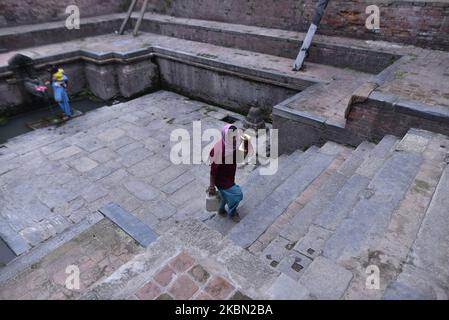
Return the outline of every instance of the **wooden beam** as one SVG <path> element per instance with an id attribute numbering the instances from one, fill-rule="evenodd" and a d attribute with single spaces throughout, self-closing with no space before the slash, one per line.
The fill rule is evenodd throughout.
<path id="1" fill-rule="evenodd" d="M 148 6 L 148 0 L 145 0 L 141 10 L 140 15 L 134 30 L 133 35 L 136 36 L 137 36 L 140 26 L 142 22 Z"/>
<path id="2" fill-rule="evenodd" d="M 125 19 L 123 22 L 119 31 L 119 33 L 121 36 L 124 32 L 127 25 L 129 21 L 133 11 L 137 3 L 137 0 L 132 0 L 132 2 L 129 8 Z"/>

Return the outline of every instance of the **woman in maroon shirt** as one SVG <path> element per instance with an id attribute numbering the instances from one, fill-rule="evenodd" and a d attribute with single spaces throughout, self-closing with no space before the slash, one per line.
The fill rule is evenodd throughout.
<path id="1" fill-rule="evenodd" d="M 237 208 L 243 197 L 241 187 L 235 184 L 235 177 L 237 166 L 237 150 L 240 145 L 241 140 L 240 133 L 234 125 L 226 125 L 222 130 L 222 138 L 214 147 L 210 153 L 211 165 L 209 194 L 216 194 L 215 186 L 218 190 L 222 199 L 219 211 L 218 213 L 223 216 L 229 215 L 233 221 L 238 222 L 241 220 Z M 247 144 L 245 144 L 245 151 L 244 157 L 246 157 L 248 150 Z"/>

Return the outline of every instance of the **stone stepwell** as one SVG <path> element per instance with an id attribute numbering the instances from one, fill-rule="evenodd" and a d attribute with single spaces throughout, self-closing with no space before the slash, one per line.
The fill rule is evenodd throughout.
<path id="1" fill-rule="evenodd" d="M 47 64 L 58 62 L 71 74 L 80 91 L 87 88 L 105 100 L 119 95 L 129 97 L 163 88 L 236 111 L 239 115 L 165 92 L 134 99 L 125 108 L 119 105 L 101 109 L 86 118 L 73 120 L 70 125 L 54 131 L 36 131 L 9 142 L 0 169 L 2 191 L 15 190 L 16 197 L 0 217 L 0 236 L 19 258 L 0 269 L 0 299 L 239 299 L 395 299 L 399 298 L 448 299 L 449 288 L 448 261 L 448 159 L 449 138 L 413 127 L 448 134 L 447 52 L 376 42 L 317 35 L 312 59 L 304 73 L 291 72 L 291 63 L 304 34 L 273 29 L 148 14 L 139 37 L 108 35 L 120 23 L 122 15 L 91 19 L 89 32 L 64 43 L 29 42 L 30 35 L 39 40 L 58 25 L 9 28 L 0 32 L 0 40 L 24 44 L 0 54 L 0 96 L 6 109 L 16 108 L 23 102 L 5 64 L 17 48 L 34 58 L 42 75 Z M 273 176 L 261 176 L 253 170 L 241 181 L 246 195 L 240 210 L 243 218 L 239 225 L 201 211 L 208 167 L 190 169 L 175 167 L 167 160 L 168 131 L 176 125 L 186 126 L 199 118 L 220 127 L 228 114 L 243 120 L 242 113 L 257 104 L 273 115 L 273 127 L 280 129 L 281 154 L 278 173 Z M 159 236 L 144 250 L 118 227 L 108 222 L 96 210 L 114 201 L 155 229 Z M 82 287 L 74 292 L 64 290 L 67 264 L 80 265 Z M 38 176 L 35 189 L 29 187 L 29 176 Z M 167 198 L 172 203 L 161 208 Z M 26 210 L 14 204 L 26 204 Z"/>
<path id="2" fill-rule="evenodd" d="M 208 102 L 246 115 L 249 109 L 256 106 L 272 114 L 273 127 L 280 130 L 280 150 L 288 153 L 314 145 L 321 145 L 328 141 L 357 146 L 364 141 L 379 141 L 387 134 L 403 137 L 411 127 L 448 135 L 448 52 L 401 45 L 394 43 L 321 35 L 315 36 L 305 72 L 292 72 L 292 61 L 297 55 L 304 33 L 258 26 L 178 17 L 149 13 L 145 16 L 138 38 L 129 34 L 118 36 L 112 32 L 118 29 L 124 14 L 84 19 L 84 28 L 67 36 L 61 32 L 62 24 L 58 22 L 0 29 L 0 47 L 5 47 L 7 51 L 0 54 L 0 113 L 15 114 L 25 110 L 28 104 L 7 66 L 8 60 L 16 53 L 26 54 L 34 59 L 39 76 L 46 77 L 45 67 L 53 63 L 60 64 L 72 78 L 71 95 L 88 90 L 101 99 L 109 100 L 119 96 L 129 98 L 161 89 L 174 91 L 194 99 Z"/>
<path id="3" fill-rule="evenodd" d="M 313 147 L 304 152 L 298 151 L 280 158 L 280 170 L 274 176 L 259 176 L 253 171 L 243 186 L 247 196 L 241 206 L 243 219 L 240 224 L 229 223 L 229 219 L 216 216 L 205 223 L 192 219 L 173 224 L 143 251 L 113 272 L 105 276 L 78 294 L 81 299 L 448 299 L 449 272 L 446 267 L 449 260 L 448 241 L 449 228 L 447 190 L 449 182 L 448 152 L 449 140 L 446 136 L 412 128 L 402 140 L 388 135 L 377 145 L 365 142 L 355 149 L 333 143 L 326 143 L 322 148 Z"/>

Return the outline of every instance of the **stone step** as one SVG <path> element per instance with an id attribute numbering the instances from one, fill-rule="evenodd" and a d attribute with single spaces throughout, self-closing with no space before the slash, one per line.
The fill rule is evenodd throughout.
<path id="1" fill-rule="evenodd" d="M 302 164 L 317 148 L 314 147 L 304 153 L 300 151 L 296 151 L 287 157 L 283 156 L 279 157 L 278 172 L 274 175 L 261 175 L 259 169 L 255 169 L 248 177 L 245 184 L 241 187 L 244 193 L 244 198 L 242 201 L 238 210 L 242 218 L 249 214 L 261 202 L 295 170 L 301 166 Z M 225 235 L 226 235 L 235 224 L 232 220 L 218 216 L 206 222 L 207 225 Z"/>
<path id="2" fill-rule="evenodd" d="M 404 152 L 396 152 L 388 159 L 380 170 L 375 176 L 364 193 L 363 197 L 355 206 L 347 218 L 340 224 L 335 232 L 327 242 L 323 250 L 323 255 L 334 260 L 345 260 L 351 257 L 356 257 L 369 249 L 369 245 L 374 239 L 382 237 L 390 221 L 392 213 L 398 206 L 404 197 L 414 179 L 417 174 L 423 160 L 422 156 L 417 154 Z M 379 158 L 371 158 L 377 163 Z M 369 165 L 364 168 L 374 168 Z"/>
<path id="3" fill-rule="evenodd" d="M 294 243 L 295 243 L 304 236 L 315 218 L 323 212 L 323 210 L 327 209 L 341 189 L 347 182 L 349 177 L 354 173 L 366 158 L 370 155 L 373 145 L 368 143 L 361 144 L 330 178 L 320 189 L 316 196 L 309 201 L 293 218 L 287 227 L 283 229 L 280 235 Z"/>
<path id="4" fill-rule="evenodd" d="M 253 299 L 275 299 L 283 296 L 279 289 L 278 273 L 267 266 L 259 259 L 198 220 L 192 219 L 175 224 L 145 250 L 108 277 L 100 281 L 90 288 L 81 298 L 85 300 L 92 299 L 108 300 L 113 299 L 173 299 L 192 300 L 204 298 L 211 299 L 235 299 L 243 297 Z M 308 298 L 308 293 L 304 288 L 291 293 L 296 298 Z"/>
<path id="5" fill-rule="evenodd" d="M 308 185 L 314 181 L 330 164 L 334 160 L 335 156 L 321 153 L 317 151 L 313 151 L 313 153 L 299 169 L 286 178 L 282 184 L 275 190 L 258 206 L 250 214 L 231 230 L 228 236 L 232 240 L 238 245 L 244 248 L 249 247 L 286 209 L 296 198 L 300 194 L 306 189 Z"/>
<path id="6" fill-rule="evenodd" d="M 30 245 L 27 242 L 21 235 L 11 228 L 7 221 L 0 216 L 0 237 L 8 246 L 12 250 L 16 256 L 22 255 L 31 249 Z"/>
<path id="7" fill-rule="evenodd" d="M 426 270 L 440 279 L 444 283 L 449 284 L 449 270 L 447 267 L 449 264 L 449 201 L 448 193 L 449 187 L 449 166 L 446 166 L 440 180 L 420 229 L 416 240 L 413 246 L 411 254 L 411 259 L 416 267 Z"/>
<path id="8" fill-rule="evenodd" d="M 418 172 L 407 193 L 397 209 L 393 213 L 387 230 L 382 238 L 371 244 L 370 249 L 371 254 L 359 257 L 352 267 L 355 277 L 348 288 L 345 299 L 381 299 L 387 286 L 396 280 L 404 267 L 407 257 L 416 237 L 446 164 L 445 159 L 449 145 L 449 140 L 445 137 L 426 131 L 413 129 L 409 131 L 395 149 L 405 152 L 413 152 L 423 156 L 424 160 Z M 379 290 L 359 290 L 365 287 L 366 275 L 366 265 L 379 265 L 382 276 Z"/>
<path id="9" fill-rule="evenodd" d="M 364 173 L 371 177 L 371 164 L 373 160 L 376 164 L 375 167 L 383 165 L 389 153 L 391 153 L 394 147 L 398 143 L 398 139 L 391 136 L 387 136 L 384 142 L 383 140 L 376 146 L 367 142 L 363 142 L 355 151 L 352 156 L 338 171 L 340 173 L 350 177 L 338 192 L 335 197 L 314 221 L 314 225 L 331 231 L 335 231 L 337 227 L 345 217 L 349 214 L 351 210 L 359 200 L 361 194 L 366 188 L 371 180 L 368 176 L 359 173 Z M 322 241 L 311 249 L 319 253 L 322 249 Z M 310 243 L 311 239 L 306 239 L 305 242 Z"/>
<path id="10" fill-rule="evenodd" d="M 360 166 L 356 172 L 356 174 L 372 178 L 376 173 L 382 166 L 386 159 L 390 156 L 393 151 L 395 147 L 399 142 L 399 138 L 389 135 L 387 135 L 381 140 L 379 144 L 377 144 L 370 154 L 369 158 L 365 160 L 361 166 Z"/>
<path id="11" fill-rule="evenodd" d="M 302 233 L 298 232 L 296 237 L 300 237 L 293 249 L 295 251 L 309 258 L 314 259 L 322 253 L 326 241 L 330 238 L 337 227 L 354 206 L 359 199 L 362 192 L 368 185 L 370 181 L 368 178 L 359 175 L 355 175 L 349 179 L 335 196 L 331 203 L 327 205 L 311 224 L 309 224 L 299 229 L 299 231 L 306 232 L 301 238 Z"/>
<path id="12" fill-rule="evenodd" d="M 371 153 L 371 150 L 375 149 L 375 144 L 365 141 L 364 141 L 354 150 L 350 156 L 342 165 L 338 170 L 338 172 L 348 177 L 352 176 L 357 168 L 359 168 Z"/>
<path id="13" fill-rule="evenodd" d="M 332 205 L 339 193 L 342 187 L 346 185 L 350 175 L 354 173 L 373 148 L 373 144 L 363 143 L 355 150 L 351 154 L 335 171 L 316 193 L 316 194 L 289 222 L 287 226 L 281 230 L 280 234 L 276 240 L 271 243 L 263 252 L 263 256 L 274 268 L 279 264 L 278 270 L 294 279 L 299 279 L 313 259 L 320 255 L 324 244 L 331 234 L 329 230 L 312 224 L 315 218 Z"/>
<path id="14" fill-rule="evenodd" d="M 4 241 L 0 238 L 0 267 L 2 267 L 6 265 L 14 259 L 16 258 L 16 255 L 15 254 Z"/>
<path id="15" fill-rule="evenodd" d="M 327 206 L 315 220 L 313 224 L 331 231 L 335 231 L 338 226 L 358 201 L 362 192 L 366 189 L 370 182 L 369 178 L 356 174 L 349 178 L 336 195 L 332 202 Z"/>
<path id="16" fill-rule="evenodd" d="M 313 215 L 308 215 L 309 219 L 299 219 L 299 214 L 297 225 L 302 226 L 295 228 L 290 227 L 281 234 L 283 236 L 293 238 L 296 243 L 294 250 L 308 257 L 313 258 L 321 254 L 326 241 L 330 238 L 337 227 L 350 212 L 355 205 L 360 199 L 361 194 L 366 188 L 371 180 L 369 177 L 355 173 L 358 172 L 371 176 L 373 168 L 381 166 L 389 154 L 393 151 L 399 140 L 391 136 L 387 136 L 386 139 L 376 146 L 368 142 L 363 142 L 359 146 L 353 153 L 337 171 L 335 179 L 347 177 L 335 193 L 331 195 L 331 198 L 327 198 L 320 211 Z M 374 161 L 376 163 L 374 167 L 370 164 Z"/>
<path id="17" fill-rule="evenodd" d="M 247 184 L 245 186 L 247 197 L 242 202 L 239 212 L 242 218 L 249 214 L 270 194 L 280 185 L 282 184 L 284 180 L 301 167 L 306 160 L 318 149 L 313 148 L 303 153 L 299 151 L 297 151 L 288 156 L 284 161 L 280 161 L 278 165 L 279 167 L 278 172 L 274 175 L 269 175 L 265 176 L 258 174 L 258 170 L 255 170 L 255 177 L 247 180 Z"/>
<path id="18" fill-rule="evenodd" d="M 408 298 L 423 299 L 434 299 L 438 298 L 449 299 L 449 293 L 448 287 L 449 279 L 449 272 L 447 267 L 449 263 L 449 199 L 447 195 L 449 188 L 449 166 L 447 166 L 444 171 L 433 197 L 410 253 L 408 260 L 410 265 L 405 268 L 396 281 L 392 282 L 388 287 L 385 293 L 385 299 L 404 299 Z M 428 289 L 423 291 L 420 283 L 425 285 Z M 444 292 L 445 296 L 441 297 L 439 292 Z"/>
<path id="19" fill-rule="evenodd" d="M 433 300 L 437 299 L 442 300 L 449 300 L 449 294 L 448 285 L 449 279 L 447 270 L 448 258 L 448 251 L 447 242 L 448 238 L 447 209 L 448 206 L 446 197 L 441 194 L 446 193 L 448 182 L 448 168 L 446 159 L 444 170 L 435 192 L 427 209 L 425 217 L 417 222 L 419 230 L 416 235 L 408 253 L 406 261 L 399 270 L 399 274 L 390 282 L 384 292 L 383 299 L 392 300 Z M 449 147 L 448 140 L 446 141 L 445 148 Z M 403 239 L 398 239 L 402 245 Z M 429 183 L 430 188 L 434 187 Z M 411 226 L 406 226 L 408 230 Z"/>
<path id="20" fill-rule="evenodd" d="M 319 193 L 321 188 L 329 182 L 334 174 L 351 155 L 354 149 L 331 142 L 327 142 L 318 152 L 336 156 L 330 166 L 325 170 L 306 188 L 270 226 L 248 249 L 252 253 L 258 255 L 263 251 L 279 236 L 280 232 L 288 226 L 291 222 L 291 221 L 304 206 Z"/>

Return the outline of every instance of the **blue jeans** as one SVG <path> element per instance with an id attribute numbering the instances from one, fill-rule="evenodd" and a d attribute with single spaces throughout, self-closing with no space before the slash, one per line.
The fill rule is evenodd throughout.
<path id="1" fill-rule="evenodd" d="M 53 86 L 55 100 L 57 101 L 64 114 L 68 116 L 72 116 L 72 112 L 71 108 L 69 104 L 69 100 L 67 92 L 65 88 L 61 86 L 57 85 Z"/>
<path id="2" fill-rule="evenodd" d="M 228 211 L 227 211 L 230 216 L 232 216 L 236 214 L 236 210 L 239 204 L 242 200 L 243 198 L 243 194 L 241 189 L 238 185 L 234 185 L 234 186 L 228 189 L 218 189 L 222 198 L 220 206 L 220 210 L 225 210 L 225 206 L 227 205 L 228 207 Z"/>

